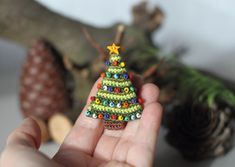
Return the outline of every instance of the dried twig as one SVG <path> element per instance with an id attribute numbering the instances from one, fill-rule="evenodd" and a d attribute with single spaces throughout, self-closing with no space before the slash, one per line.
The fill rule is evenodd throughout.
<path id="1" fill-rule="evenodd" d="M 98 52 L 100 57 L 101 57 L 101 60 L 105 60 L 107 57 L 107 55 L 104 50 L 97 42 L 88 31 L 87 29 L 83 27 L 83 29 L 82 29 L 84 34 L 86 38 L 91 44 Z"/>
<path id="2" fill-rule="evenodd" d="M 144 71 L 142 75 L 142 79 L 144 80 L 149 77 L 155 73 L 156 73 L 156 70 L 164 63 L 165 59 L 163 58 L 162 58 L 159 63 L 155 64 L 147 69 L 147 70 Z"/>
<path id="3" fill-rule="evenodd" d="M 125 26 L 122 24 L 120 24 L 117 28 L 117 32 L 115 38 L 114 43 L 118 45 L 121 45 L 123 40 L 125 30 Z"/>

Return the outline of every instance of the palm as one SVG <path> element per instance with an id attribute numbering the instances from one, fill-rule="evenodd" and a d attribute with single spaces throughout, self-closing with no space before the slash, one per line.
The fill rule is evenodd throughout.
<path id="1" fill-rule="evenodd" d="M 129 122 L 124 130 L 107 130 L 103 128 L 101 120 L 96 120 L 88 118 L 82 114 L 81 114 L 72 130 L 65 140 L 57 154 L 55 155 L 54 159 L 64 165 L 75 166 L 97 166 L 97 164 L 103 165 L 107 165 L 107 163 L 119 163 L 128 164 L 134 166 L 150 166 L 153 160 L 154 153 L 157 134 L 160 126 L 161 118 L 161 106 L 156 102 L 159 93 L 155 86 L 148 84 L 143 86 L 141 94 L 145 100 L 143 116 L 140 120 Z M 94 86 L 89 96 L 94 95 L 97 90 Z M 83 113 L 85 111 L 87 106 L 83 109 Z"/>

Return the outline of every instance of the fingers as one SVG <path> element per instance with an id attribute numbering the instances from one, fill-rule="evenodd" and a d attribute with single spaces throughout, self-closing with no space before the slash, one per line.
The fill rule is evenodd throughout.
<path id="1" fill-rule="evenodd" d="M 7 146 L 14 145 L 20 145 L 28 147 L 32 147 L 38 149 L 40 145 L 41 141 L 41 132 L 39 127 L 37 123 L 31 118 L 26 118 L 22 124 L 15 130 L 10 134 L 7 140 Z"/>
<path id="2" fill-rule="evenodd" d="M 144 100 L 144 108 L 145 108 L 150 104 L 157 101 L 160 92 L 158 87 L 155 85 L 150 83 L 146 83 L 148 84 L 143 85 L 141 89 L 140 88 L 141 96 Z M 134 120 L 136 121 L 132 121 L 128 122 L 128 123 L 124 131 L 123 136 L 128 138 L 131 134 L 132 136 L 136 134 L 140 121 L 141 120 Z"/>
<path id="3" fill-rule="evenodd" d="M 143 112 L 137 132 L 135 137 L 137 142 L 145 145 L 150 148 L 155 148 L 156 141 L 160 128 L 162 117 L 163 110 L 161 104 L 156 102 L 155 102 L 148 104 L 145 108 Z"/>
<path id="4" fill-rule="evenodd" d="M 141 90 L 141 96 L 144 100 L 144 107 L 145 107 L 149 104 L 153 102 L 156 102 L 158 100 L 159 94 L 160 93 L 159 88 L 155 85 L 151 83 L 148 83 L 144 85 L 143 86 Z"/>
<path id="5" fill-rule="evenodd" d="M 64 142 L 61 146 L 58 152 L 55 156 L 54 158 L 57 159 L 62 154 L 64 150 L 69 150 L 69 148 L 75 149 L 79 151 L 81 151 L 87 154 L 92 154 L 97 142 L 103 131 L 103 127 L 102 123 L 100 119 L 93 119 L 85 116 L 85 113 L 88 106 L 89 105 L 90 97 L 95 95 L 97 91 L 97 83 L 101 82 L 102 80 L 103 79 L 99 78 L 94 85 L 91 91 L 87 100 L 87 104 L 84 108 L 76 122 L 74 126 L 66 138 Z"/>

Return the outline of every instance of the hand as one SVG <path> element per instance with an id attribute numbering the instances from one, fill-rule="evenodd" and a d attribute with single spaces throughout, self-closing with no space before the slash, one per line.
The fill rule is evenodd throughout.
<path id="1" fill-rule="evenodd" d="M 70 167 L 96 167 L 98 166 L 103 167 L 114 166 L 127 167 L 131 166 L 144 167 L 149 167 L 153 165 L 157 138 L 160 127 L 162 115 L 162 107 L 157 101 L 159 93 L 158 88 L 152 84 L 144 84 L 141 89 L 141 95 L 144 100 L 144 110 L 141 119 L 129 122 L 124 130 L 107 130 L 103 128 L 101 120 L 86 117 L 84 113 L 86 111 L 87 105 L 86 105 L 74 126 L 60 147 L 55 156 L 51 159 L 41 153 L 38 149 L 40 145 L 40 129 L 36 122 L 31 118 L 27 118 L 21 126 L 19 127 L 8 137 L 6 146 L 1 156 L 0 165 L 2 167 L 63 167 L 61 166 Z M 95 95 L 97 89 L 95 84 L 92 89 L 89 97 Z M 96 82 L 100 82 L 100 78 L 99 80 Z"/>

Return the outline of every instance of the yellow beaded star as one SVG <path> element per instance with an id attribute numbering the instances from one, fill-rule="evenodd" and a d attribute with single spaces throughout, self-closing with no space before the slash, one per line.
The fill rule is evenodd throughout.
<path id="1" fill-rule="evenodd" d="M 113 44 L 109 46 L 107 46 L 108 51 L 109 49 L 109 54 L 116 53 L 114 54 L 119 54 L 118 48 L 119 50 L 120 46 L 116 46 L 113 42 Z"/>

